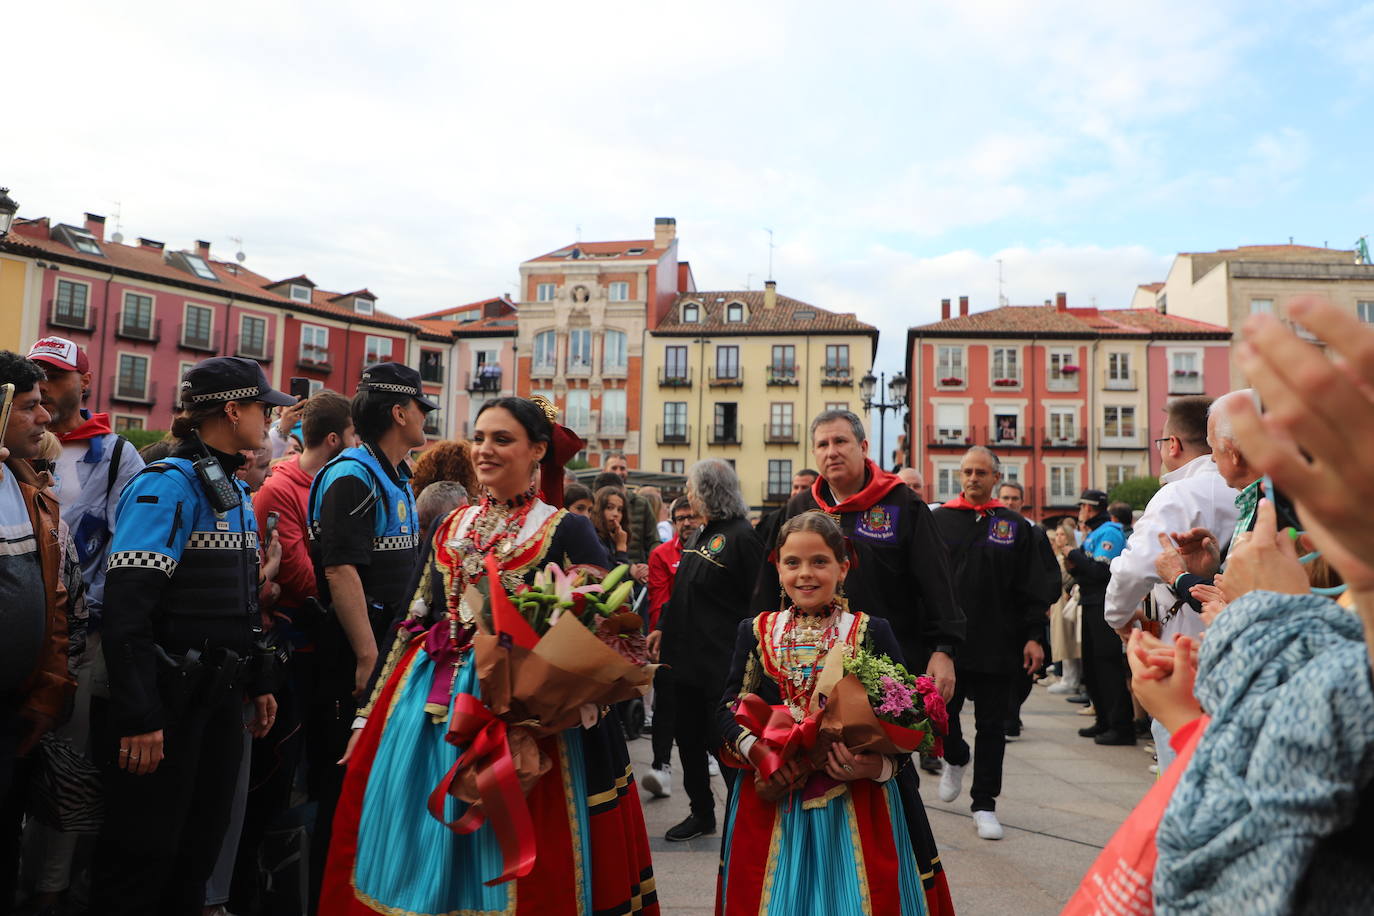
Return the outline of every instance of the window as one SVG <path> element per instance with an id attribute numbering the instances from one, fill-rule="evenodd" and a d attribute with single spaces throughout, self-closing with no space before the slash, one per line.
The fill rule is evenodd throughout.
<path id="1" fill-rule="evenodd" d="M 145 356 L 129 354 L 120 354 L 119 359 L 116 392 L 117 397 L 135 400 L 147 400 L 148 367 L 149 361 Z"/>
<path id="2" fill-rule="evenodd" d="M 1255 298 L 1250 300 L 1250 314 L 1274 314 L 1274 303 L 1273 299 L 1267 298 Z"/>
<path id="3" fill-rule="evenodd" d="M 52 319 L 53 323 L 74 328 L 88 328 L 88 306 L 89 288 L 86 284 L 59 279 L 56 284 L 56 292 Z"/>
<path id="4" fill-rule="evenodd" d="M 590 401 L 590 391 L 586 389 L 569 389 L 566 396 L 566 413 L 568 426 L 577 432 L 588 431 L 591 424 Z"/>
<path id="5" fill-rule="evenodd" d="M 153 300 L 151 296 L 133 293 L 125 293 L 123 309 L 120 322 L 120 331 L 123 336 L 151 339 L 153 335 Z"/>
<path id="6" fill-rule="evenodd" d="M 744 307 L 742 303 L 736 302 L 732 302 L 727 305 L 726 312 L 726 323 L 742 323 L 744 320 Z"/>
<path id="7" fill-rule="evenodd" d="M 1067 505 L 1075 503 L 1079 493 L 1077 482 L 1077 467 L 1073 465 L 1049 465 L 1050 488 L 1049 501 L 1051 505 Z"/>
<path id="8" fill-rule="evenodd" d="M 825 347 L 825 370 L 827 375 L 839 375 L 848 376 L 850 368 L 849 355 L 849 344 L 830 344 Z"/>
<path id="9" fill-rule="evenodd" d="M 664 376 L 666 381 L 683 380 L 689 379 L 687 346 L 666 346 L 665 351 L 665 365 Z"/>
<path id="10" fill-rule="evenodd" d="M 770 405 L 769 434 L 769 439 L 775 441 L 793 441 L 795 437 L 794 422 L 794 405 L 790 402 L 775 402 Z"/>
<path id="11" fill-rule="evenodd" d="M 1104 406 L 1104 419 L 1103 436 L 1108 439 L 1132 440 L 1136 437 L 1135 416 L 1135 406 L 1112 406 Z"/>
<path id="12" fill-rule="evenodd" d="M 371 299 L 363 297 L 354 297 L 354 309 L 357 314 L 366 315 L 372 315 L 375 311 L 375 301 Z"/>
<path id="13" fill-rule="evenodd" d="M 1019 427 L 1019 414 L 1012 411 L 994 411 L 993 416 L 993 427 L 992 432 L 993 438 L 996 443 L 1005 445 L 1020 444 Z"/>
<path id="14" fill-rule="evenodd" d="M 304 302 L 308 303 L 312 301 L 312 292 L 310 287 L 297 284 L 291 284 L 289 291 L 289 298 L 295 301 Z"/>
<path id="15" fill-rule="evenodd" d="M 440 410 L 432 410 L 425 414 L 422 428 L 424 433 L 428 436 L 437 436 L 441 434 L 440 414 L 444 411 Z"/>
<path id="16" fill-rule="evenodd" d="M 714 405 L 713 419 L 712 441 L 716 443 L 731 444 L 738 444 L 740 439 L 737 423 L 737 404 L 726 402 L 718 402 Z"/>
<path id="17" fill-rule="evenodd" d="M 603 335 L 603 371 L 618 372 L 625 371 L 627 364 L 626 333 L 616 330 L 606 330 Z"/>
<path id="18" fill-rule="evenodd" d="M 313 396 L 313 395 L 324 389 L 324 382 L 316 379 L 309 379 L 309 395 Z"/>
<path id="19" fill-rule="evenodd" d="M 954 463 L 937 463 L 935 470 L 935 501 L 944 502 L 953 499 L 962 491 L 959 465 Z"/>
<path id="20" fill-rule="evenodd" d="M 144 429 L 144 419 L 141 417 L 115 414 L 114 418 L 113 431 L 120 434 L 133 430 L 140 430 Z"/>
<path id="21" fill-rule="evenodd" d="M 942 345 L 937 347 L 936 374 L 937 385 L 945 387 L 954 387 L 966 385 L 965 352 L 962 346 L 952 346 Z"/>
<path id="22" fill-rule="evenodd" d="M 794 345 L 773 345 L 771 349 L 771 360 L 769 368 L 770 378 L 775 380 L 790 381 L 796 381 L 796 358 Z"/>
<path id="23" fill-rule="evenodd" d="M 75 248 L 82 253 L 104 256 L 93 235 L 82 230 L 68 228 L 67 232 Z"/>
<path id="24" fill-rule="evenodd" d="M 955 404 L 936 404 L 935 408 L 936 428 L 934 441 L 942 443 L 961 444 L 966 440 L 966 409 L 963 405 Z"/>
<path id="25" fill-rule="evenodd" d="M 546 330 L 534 335 L 534 355 L 533 364 L 535 370 L 550 373 L 556 371 L 556 338 L 554 330 Z"/>
<path id="26" fill-rule="evenodd" d="M 680 475 L 685 473 L 685 459 L 661 459 L 661 472 L 667 474 L 678 474 Z"/>
<path id="27" fill-rule="evenodd" d="M 1110 389 L 1124 390 L 1131 390 L 1135 387 L 1130 365 L 1130 354 L 1122 352 L 1108 353 L 1106 387 Z"/>
<path id="28" fill-rule="evenodd" d="M 697 323 L 699 320 L 699 305 L 693 302 L 689 302 L 682 305 L 682 321 L 685 323 Z"/>
<path id="29" fill-rule="evenodd" d="M 187 253 L 183 253 L 182 256 L 193 273 L 198 277 L 205 280 L 218 281 L 218 277 L 211 269 L 205 260 L 197 255 Z"/>
<path id="30" fill-rule="evenodd" d="M 439 351 L 422 351 L 419 370 L 422 382 L 442 384 L 444 377 L 443 357 Z"/>
<path id="31" fill-rule="evenodd" d="M 556 290 L 556 283 L 539 283 L 536 287 L 536 299 L 540 302 L 548 302 L 555 300 Z"/>
<path id="32" fill-rule="evenodd" d="M 370 335 L 366 337 L 364 361 L 365 365 L 371 365 L 376 363 L 390 361 L 392 356 L 392 346 L 393 342 L 391 338 Z"/>
<path id="33" fill-rule="evenodd" d="M 1019 368 L 1019 352 L 1017 348 L 995 347 L 991 349 L 991 367 L 992 385 L 1003 387 L 1018 387 L 1021 383 Z"/>
<path id="34" fill-rule="evenodd" d="M 623 435 L 626 431 L 626 413 L 627 393 L 625 389 L 603 389 L 601 401 L 601 430 L 603 435 Z"/>
<path id="35" fill-rule="evenodd" d="M 1113 464 L 1105 466 L 1105 486 L 1109 492 L 1123 482 L 1136 476 L 1134 466 Z"/>
<path id="36" fill-rule="evenodd" d="M 1050 408 L 1048 415 L 1048 438 L 1050 442 L 1058 444 L 1065 444 L 1077 442 L 1076 417 L 1076 411 L 1072 408 Z"/>
<path id="37" fill-rule="evenodd" d="M 1361 322 L 1374 323 L 1374 301 L 1359 301 L 1357 304 L 1357 316 Z"/>
<path id="38" fill-rule="evenodd" d="M 211 308 L 187 303 L 182 338 L 182 345 L 191 348 L 206 350 L 212 349 L 212 328 L 214 312 Z"/>
<path id="39" fill-rule="evenodd" d="M 665 402 L 663 409 L 663 441 L 670 441 L 685 442 L 687 438 L 687 402 Z"/>
<path id="40" fill-rule="evenodd" d="M 302 363 L 319 366 L 328 364 L 329 328 L 320 326 L 302 325 L 301 332 L 299 359 Z"/>
<path id="41" fill-rule="evenodd" d="M 629 300 L 629 283 L 625 281 L 617 281 L 608 284 L 608 300 L 614 302 L 621 302 Z"/>
<path id="42" fill-rule="evenodd" d="M 1001 466 L 1002 472 L 1002 482 L 1007 483 L 1020 483 L 1022 476 L 1022 469 L 1021 465 L 1002 462 Z M 1026 498 L 1029 503 L 1029 493 Z"/>
<path id="43" fill-rule="evenodd" d="M 1201 352 L 1194 350 L 1176 350 L 1170 352 L 1170 369 L 1171 367 L 1169 393 L 1184 394 L 1202 393 L 1204 387 L 1201 372 Z"/>
<path id="44" fill-rule="evenodd" d="M 786 499 L 790 496 L 792 475 L 792 461 L 788 459 L 769 459 L 767 473 L 767 499 L 772 500 Z"/>
<path id="45" fill-rule="evenodd" d="M 1053 350 L 1048 355 L 1048 387 L 1052 390 L 1077 390 L 1078 386 L 1077 375 L 1079 367 L 1075 363 L 1075 350 Z"/>
<path id="46" fill-rule="evenodd" d="M 722 380 L 731 380 L 740 378 L 739 365 L 739 346 L 729 345 L 731 346 L 717 346 L 715 354 L 716 360 L 716 378 Z"/>
<path id="47" fill-rule="evenodd" d="M 590 370 L 592 360 L 591 355 L 591 348 L 592 336 L 590 328 L 577 328 L 569 331 L 569 351 L 567 368 L 569 372 L 586 372 Z"/>
<path id="48" fill-rule="evenodd" d="M 845 401 L 846 402 L 825 402 L 824 410 L 828 411 L 832 410 L 847 411 L 850 409 L 849 402 Z"/>
<path id="49" fill-rule="evenodd" d="M 258 358 L 266 357 L 266 333 L 267 323 L 264 318 L 248 315 L 242 315 L 240 319 L 239 345 L 238 350 L 241 355 Z"/>

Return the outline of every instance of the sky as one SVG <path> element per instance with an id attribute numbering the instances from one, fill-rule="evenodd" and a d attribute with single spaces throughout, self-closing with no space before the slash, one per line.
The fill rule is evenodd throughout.
<path id="1" fill-rule="evenodd" d="M 1009 0 L 840 4 L 832 2 L 554 3 L 242 2 L 234 3 L 25 4 L 6 11 L 8 123 L 0 174 L 25 216 L 80 223 L 82 212 L 105 213 L 129 240 L 145 235 L 181 249 L 205 238 L 226 259 L 242 244 L 247 266 L 274 278 L 304 273 L 329 290 L 372 289 L 384 309 L 406 316 L 516 290 L 519 262 L 574 241 L 651 237 L 654 217 L 676 217 L 680 249 L 702 289 L 760 288 L 772 263 L 781 293 L 872 322 L 882 331 L 878 370 L 899 370 L 906 328 L 939 319 L 939 299 L 970 295 L 975 311 L 996 306 L 1000 289 L 1012 304 L 1037 304 L 1064 290 L 1071 305 L 1127 306 L 1136 284 L 1163 279 L 1174 253 L 1285 241 L 1345 248 L 1374 229 L 1367 151 L 1374 148 L 1369 96 L 1374 90 L 1374 4 L 1323 2 L 1156 2 L 1133 4 Z"/>

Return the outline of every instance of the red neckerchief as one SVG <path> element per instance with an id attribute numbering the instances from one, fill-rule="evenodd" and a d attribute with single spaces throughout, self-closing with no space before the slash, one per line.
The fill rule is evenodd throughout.
<path id="1" fill-rule="evenodd" d="M 77 427 L 69 432 L 59 436 L 59 440 L 64 443 L 87 440 L 113 432 L 109 419 L 109 415 L 105 413 L 96 413 Z"/>
<path id="2" fill-rule="evenodd" d="M 1003 508 L 1004 504 L 994 498 L 980 505 L 976 505 L 968 501 L 962 491 L 954 498 L 943 503 L 941 508 L 973 510 L 979 518 L 990 513 L 992 509 Z"/>
<path id="3" fill-rule="evenodd" d="M 818 506 L 828 513 L 837 515 L 842 513 L 867 510 L 897 487 L 905 485 L 898 476 L 882 470 L 870 459 L 865 459 L 865 478 L 867 482 L 861 491 L 834 505 L 830 504 L 822 493 L 823 477 L 818 477 L 812 487 L 812 494 Z"/>

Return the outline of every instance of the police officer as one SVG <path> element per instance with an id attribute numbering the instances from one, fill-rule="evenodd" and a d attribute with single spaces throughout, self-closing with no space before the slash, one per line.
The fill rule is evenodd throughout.
<path id="1" fill-rule="evenodd" d="M 352 420 L 362 444 L 345 450 L 322 469 L 311 484 L 309 518 L 320 594 L 331 613 L 321 626 L 317 641 L 319 681 L 315 686 L 306 754 L 312 763 L 308 791 L 319 807 L 312 841 L 311 906 L 318 900 L 335 805 L 342 787 L 343 768 L 336 765 L 347 749 L 357 705 L 364 697 L 390 624 L 405 611 L 418 558 L 420 536 L 406 459 L 411 449 L 425 445 L 424 416 L 439 406 L 424 396 L 418 371 L 398 363 L 380 363 L 364 370 L 351 406 Z"/>
<path id="2" fill-rule="evenodd" d="M 276 715 L 268 663 L 259 662 L 259 573 L 257 528 L 248 491 L 233 475 L 244 460 L 239 451 L 261 447 L 272 407 L 290 405 L 294 399 L 272 389 L 260 367 L 249 358 L 219 357 L 202 361 L 185 373 L 180 392 L 181 408 L 171 427 L 178 442 L 170 457 L 154 463 L 129 482 L 118 503 L 106 579 L 103 651 L 109 674 L 109 698 L 94 708 L 94 746 L 106 778 L 106 815 L 95 858 L 92 896 L 103 914 L 198 913 L 227 825 L 242 752 L 243 704 L 248 695 L 255 703 L 254 733 L 265 733 Z"/>
<path id="3" fill-rule="evenodd" d="M 1078 584 L 1081 613 L 1083 676 L 1096 716 L 1094 724 L 1078 730 L 1080 736 L 1093 738 L 1098 745 L 1130 745 L 1135 743 L 1132 703 L 1127 685 L 1128 671 L 1120 638 L 1105 619 L 1105 597 L 1110 578 L 1110 563 L 1124 549 L 1126 538 L 1121 524 L 1108 516 L 1108 494 L 1098 489 L 1086 489 L 1080 497 L 1079 527 L 1086 532 L 1081 546 L 1069 552 L 1064 563 Z"/>

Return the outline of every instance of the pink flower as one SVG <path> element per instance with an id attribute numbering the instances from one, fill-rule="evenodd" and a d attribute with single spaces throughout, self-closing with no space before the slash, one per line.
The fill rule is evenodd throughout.
<path id="1" fill-rule="evenodd" d="M 923 702 L 927 717 L 940 735 L 947 734 L 949 725 L 948 712 L 943 699 L 937 692 L 924 695 Z"/>
<path id="2" fill-rule="evenodd" d="M 927 675 L 922 675 L 915 678 L 915 686 L 918 693 L 924 697 L 934 693 L 938 693 L 934 679 Z"/>
<path id="3" fill-rule="evenodd" d="M 883 689 L 882 702 L 876 709 L 876 713 L 896 717 L 913 709 L 914 705 L 915 691 L 911 688 L 904 685 L 889 676 L 882 676 L 879 682 Z"/>

